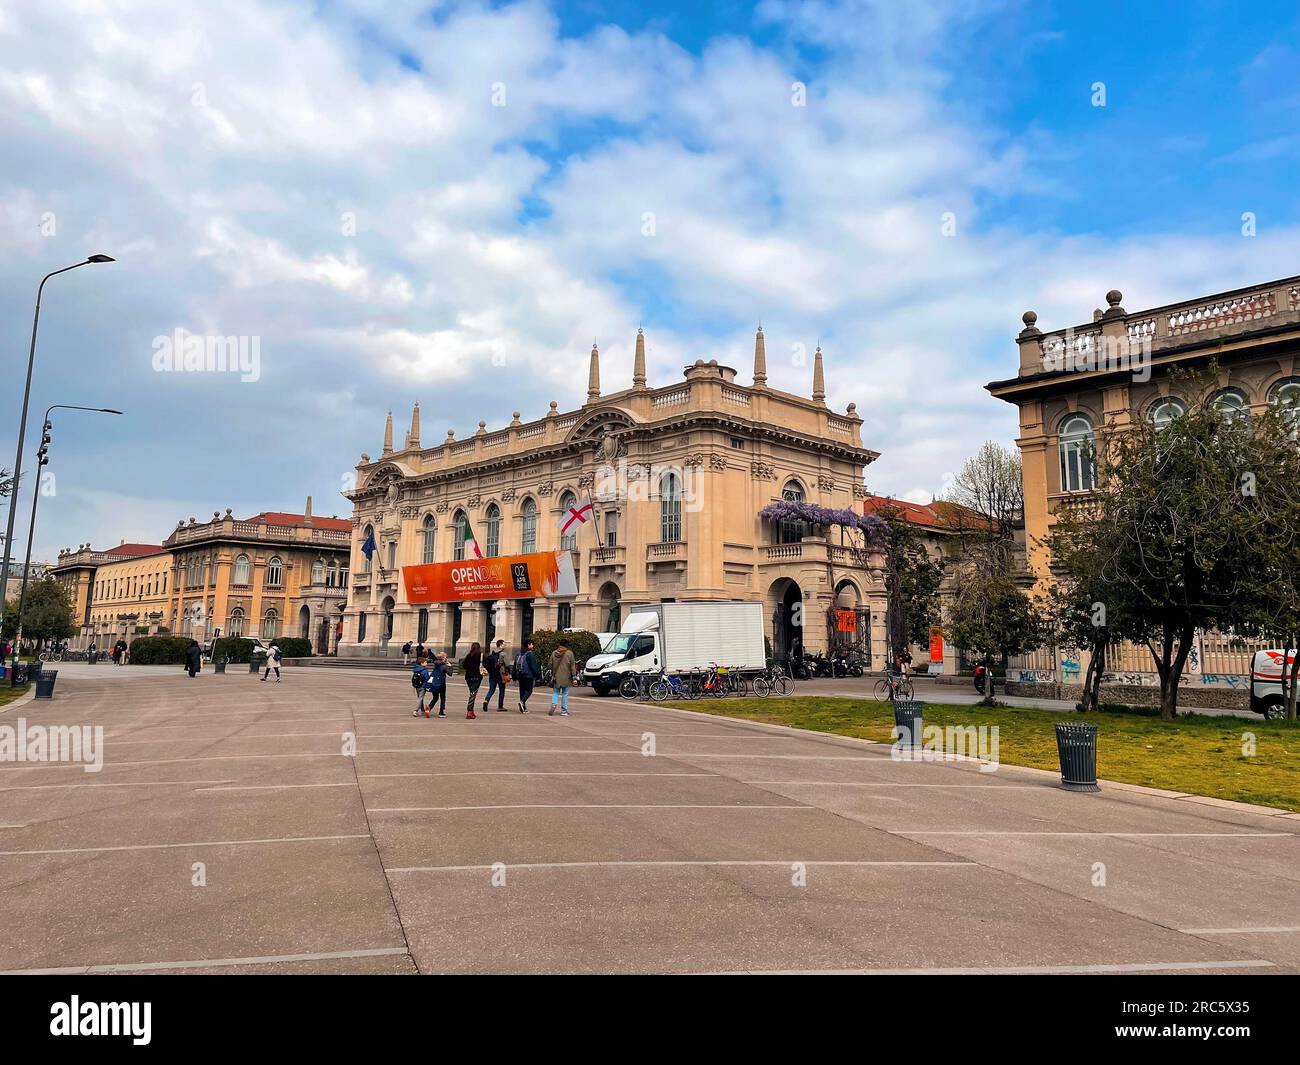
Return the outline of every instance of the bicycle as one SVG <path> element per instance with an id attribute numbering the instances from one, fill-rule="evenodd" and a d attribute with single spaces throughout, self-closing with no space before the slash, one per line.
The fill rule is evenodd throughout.
<path id="1" fill-rule="evenodd" d="M 698 698 L 701 693 L 698 682 L 691 678 L 686 678 L 661 672 L 657 678 L 649 685 L 648 692 L 649 698 L 654 701 L 663 701 L 669 698 L 684 698 L 691 700 Z"/>
<path id="2" fill-rule="evenodd" d="M 624 675 L 623 679 L 618 686 L 618 690 L 621 697 L 628 700 L 646 699 L 647 695 L 649 676 L 641 673 L 629 673 Z"/>
<path id="3" fill-rule="evenodd" d="M 908 701 L 914 699 L 914 690 L 910 678 L 902 675 L 890 674 L 879 679 L 873 689 L 873 697 L 878 701 L 883 702 L 887 701 L 892 703 L 901 699 Z"/>
<path id="4" fill-rule="evenodd" d="M 766 670 L 755 677 L 752 683 L 755 694 L 766 698 L 774 694 L 783 697 L 791 695 L 794 690 L 793 682 L 778 665 Z"/>

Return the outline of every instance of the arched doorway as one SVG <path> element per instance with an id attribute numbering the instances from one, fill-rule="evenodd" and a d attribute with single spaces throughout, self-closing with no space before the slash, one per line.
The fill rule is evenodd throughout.
<path id="1" fill-rule="evenodd" d="M 383 624 L 381 632 L 382 633 L 381 640 L 385 644 L 392 638 L 394 623 L 394 615 L 395 601 L 390 595 L 383 600 L 382 607 Z"/>
<path id="2" fill-rule="evenodd" d="M 773 611 L 773 656 L 780 661 L 786 661 L 803 654 L 805 617 L 802 592 L 797 582 L 788 578 L 782 578 L 771 585 L 768 598 Z"/>
<path id="3" fill-rule="evenodd" d="M 303 605 L 300 610 L 299 615 L 299 636 L 303 639 L 310 639 L 311 634 L 310 617 L 310 611 L 307 605 Z"/>
<path id="4" fill-rule="evenodd" d="M 617 633 L 621 628 L 621 593 L 617 585 L 612 582 L 607 582 L 600 590 L 598 599 L 603 608 L 599 616 L 603 631 Z"/>

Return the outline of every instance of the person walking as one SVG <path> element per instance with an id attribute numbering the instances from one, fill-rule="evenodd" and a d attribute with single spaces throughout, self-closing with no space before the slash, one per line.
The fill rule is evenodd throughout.
<path id="1" fill-rule="evenodd" d="M 474 721 L 477 716 L 474 711 L 477 693 L 482 681 L 482 653 L 480 643 L 476 641 L 472 645 L 462 664 L 469 693 L 466 718 Z"/>
<path id="2" fill-rule="evenodd" d="M 283 656 L 277 641 L 272 641 L 268 649 L 262 681 L 267 681 L 272 668 L 276 674 L 278 684 L 281 679 L 280 663 Z"/>
<path id="3" fill-rule="evenodd" d="M 88 664 L 94 664 L 97 658 L 98 650 L 95 641 L 91 640 L 87 649 L 87 658 Z"/>
<path id="4" fill-rule="evenodd" d="M 429 716 L 424 705 L 426 691 L 430 691 L 431 679 L 430 670 L 421 662 L 417 661 L 412 667 L 412 675 L 411 682 L 417 693 L 417 707 L 412 713 L 412 717 Z"/>
<path id="5" fill-rule="evenodd" d="M 430 717 L 435 700 L 439 705 L 438 718 L 446 718 L 445 706 L 446 702 L 447 678 L 450 672 L 446 655 L 440 651 L 433 659 L 427 669 L 429 680 L 426 690 L 429 695 L 429 707 L 423 712 L 426 718 Z M 424 702 L 422 693 L 420 700 L 421 708 Z"/>
<path id="6" fill-rule="evenodd" d="M 488 687 L 483 703 L 482 709 L 484 713 L 488 712 L 494 691 L 498 696 L 497 712 L 506 712 L 504 705 L 504 696 L 506 685 L 510 678 L 508 659 L 504 640 L 498 639 L 492 652 L 484 661 L 488 679 Z"/>
<path id="7" fill-rule="evenodd" d="M 518 686 L 518 710 L 521 714 L 529 712 L 526 705 L 536 682 L 541 676 L 541 667 L 534 650 L 534 644 L 530 638 L 524 641 L 524 648 L 515 658 L 515 675 Z"/>
<path id="8" fill-rule="evenodd" d="M 412 651 L 412 646 L 409 640 L 404 643 L 402 647 L 403 660 L 404 664 L 409 664 Z"/>
<path id="9" fill-rule="evenodd" d="M 201 668 L 202 649 L 196 640 L 191 640 L 185 652 L 185 668 L 191 678 L 195 677 Z"/>
<path id="10" fill-rule="evenodd" d="M 421 640 L 416 646 L 415 651 L 415 657 L 417 662 L 424 663 L 428 657 L 428 653 Z"/>
<path id="11" fill-rule="evenodd" d="M 551 706 L 547 716 L 554 715 L 558 705 L 561 716 L 569 716 L 569 690 L 572 685 L 576 671 L 576 661 L 566 639 L 561 639 L 552 654 L 550 660 L 553 682 Z"/>

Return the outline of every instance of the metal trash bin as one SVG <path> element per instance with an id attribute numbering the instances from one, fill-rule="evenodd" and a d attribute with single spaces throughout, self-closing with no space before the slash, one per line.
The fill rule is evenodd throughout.
<path id="1" fill-rule="evenodd" d="M 1078 792 L 1097 792 L 1101 790 L 1097 782 L 1096 767 L 1097 743 L 1097 725 L 1071 722 L 1055 724 L 1063 789 Z"/>
<path id="2" fill-rule="evenodd" d="M 52 699 L 57 676 L 57 670 L 42 671 L 35 675 L 35 699 Z"/>
<path id="3" fill-rule="evenodd" d="M 43 669 L 43 663 L 38 659 L 33 659 L 28 665 L 28 678 L 29 682 L 34 682 L 38 680 L 42 673 Z"/>
<path id="4" fill-rule="evenodd" d="M 219 674 L 224 674 L 226 669 L 227 659 L 223 658 L 220 658 L 213 661 L 214 671 Z"/>
<path id="5" fill-rule="evenodd" d="M 915 753 L 922 751 L 923 703 L 918 700 L 896 700 L 893 704 L 895 724 L 898 735 L 900 750 Z"/>

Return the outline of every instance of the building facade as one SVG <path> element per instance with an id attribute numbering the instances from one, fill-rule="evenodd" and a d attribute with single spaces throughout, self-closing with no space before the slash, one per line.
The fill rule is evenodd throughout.
<path id="1" fill-rule="evenodd" d="M 993 396 L 1018 406 L 1020 420 L 1019 447 L 1023 465 L 1026 538 L 1030 567 L 1039 582 L 1048 580 L 1050 559 L 1043 541 L 1057 515 L 1073 506 L 1084 505 L 1096 486 L 1090 454 L 1097 433 L 1121 430 L 1137 418 L 1165 419 L 1186 410 L 1189 401 L 1171 375 L 1174 368 L 1206 368 L 1213 359 L 1218 375 L 1211 401 L 1234 411 L 1259 411 L 1269 404 L 1300 402 L 1300 276 L 1288 278 L 1136 312 L 1124 310 L 1120 291 L 1107 293 L 1107 310 L 1096 310 L 1090 323 L 1049 332 L 1040 331 L 1034 311 L 1026 311 L 1018 338 L 1019 374 L 986 386 Z M 1203 633 L 1198 653 L 1189 664 L 1188 683 L 1234 683 L 1248 671 L 1250 647 L 1232 644 L 1219 634 Z M 1086 663 L 1063 655 L 1038 656 L 1022 670 L 1027 681 L 1051 679 L 1077 682 Z M 1112 669 L 1129 683 L 1154 684 L 1150 655 L 1142 648 L 1121 648 Z"/>
<path id="2" fill-rule="evenodd" d="M 673 384 L 653 388 L 646 381 L 644 336 L 638 331 L 632 387 L 601 393 L 599 350 L 591 349 L 587 401 L 577 410 L 560 413 L 554 401 L 544 417 L 489 431 L 484 421 L 468 440 L 446 439 L 429 448 L 421 444 L 418 404 L 402 446 L 394 447 L 391 413 L 378 460 L 363 454 L 357 467 L 351 551 L 352 578 L 340 655 L 391 655 L 407 640 L 463 654 L 472 641 L 502 638 L 515 647 L 533 629 L 575 628 L 614 632 L 635 607 L 672 600 L 754 600 L 766 603 L 769 637 L 776 655 L 826 647 L 831 607 L 857 611 L 866 651 L 879 653 L 884 638 L 880 562 L 855 546 L 844 529 L 762 520 L 758 512 L 772 500 L 795 499 L 827 507 L 858 510 L 866 494 L 862 473 L 878 454 L 863 447 L 855 405 L 841 415 L 826 406 L 823 353 L 816 351 L 810 398 L 768 387 L 762 329 L 756 336 L 752 384 L 741 384 L 730 367 L 699 359 Z M 406 566 L 464 558 L 466 523 L 486 556 L 570 549 L 579 588 L 575 596 L 460 604 L 408 602 L 400 571 Z M 561 533 L 560 518 L 588 495 L 594 502 L 593 520 Z M 362 549 L 372 535 L 377 549 L 368 560 Z"/>
<path id="3" fill-rule="evenodd" d="M 304 513 L 264 512 L 247 519 L 235 519 L 230 509 L 207 522 L 181 521 L 161 545 L 126 545 L 99 552 L 87 545 L 62 553 L 52 570 L 67 589 L 82 629 L 72 645 L 85 648 L 92 639 L 101 647 L 137 635 L 171 633 L 206 641 L 220 636 L 237 635 L 267 638 L 290 636 L 310 639 L 315 654 L 333 653 L 337 645 L 347 590 L 351 523 L 345 519 L 313 517 L 309 496 Z"/>

